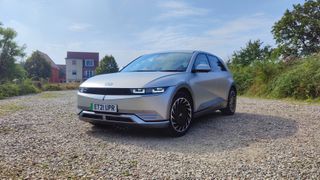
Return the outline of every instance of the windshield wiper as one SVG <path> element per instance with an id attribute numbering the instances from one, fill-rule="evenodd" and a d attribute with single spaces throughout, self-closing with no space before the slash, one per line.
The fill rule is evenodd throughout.
<path id="1" fill-rule="evenodd" d="M 135 71 L 130 71 L 133 72 L 156 72 L 153 70 L 133 70 Z"/>
<path id="2" fill-rule="evenodd" d="M 184 70 L 159 70 L 159 72 L 184 72 Z"/>
<path id="3" fill-rule="evenodd" d="M 130 71 L 133 72 L 184 72 L 184 70 L 133 70 L 135 71 Z"/>

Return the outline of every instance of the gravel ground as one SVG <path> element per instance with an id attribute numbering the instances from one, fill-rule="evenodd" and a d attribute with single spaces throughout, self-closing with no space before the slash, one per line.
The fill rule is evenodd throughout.
<path id="1" fill-rule="evenodd" d="M 34 95 L 12 98 L 0 101 L 0 179 L 17 178 L 88 178 L 133 179 L 137 178 L 154 179 L 170 179 L 237 178 L 277 179 L 281 178 L 318 179 L 320 175 L 320 105 L 294 104 L 282 101 L 244 98 L 239 98 L 237 113 L 233 116 L 222 116 L 218 112 L 198 119 L 187 134 L 183 137 L 175 138 L 168 137 L 161 130 L 145 129 L 118 129 L 110 127 L 95 127 L 87 123 L 79 121 L 75 113 L 76 99 L 75 91 L 63 91 L 59 92 L 50 92 Z"/>

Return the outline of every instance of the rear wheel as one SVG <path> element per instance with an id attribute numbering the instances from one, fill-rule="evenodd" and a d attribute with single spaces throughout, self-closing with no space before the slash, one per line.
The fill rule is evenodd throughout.
<path id="1" fill-rule="evenodd" d="M 179 92 L 173 99 L 170 111 L 170 120 L 169 131 L 171 135 L 176 136 L 181 136 L 185 134 L 188 130 L 190 127 L 192 121 L 193 111 L 192 103 L 191 99 L 187 94 L 183 92 Z"/>
<path id="2" fill-rule="evenodd" d="M 227 105 L 227 107 L 219 110 L 221 111 L 224 115 L 233 115 L 235 113 L 236 109 L 237 94 L 235 88 L 231 88 L 229 92 L 228 100 Z"/>

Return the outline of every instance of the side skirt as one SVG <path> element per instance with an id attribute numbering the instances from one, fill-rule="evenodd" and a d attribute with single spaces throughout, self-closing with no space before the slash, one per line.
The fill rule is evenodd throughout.
<path id="1" fill-rule="evenodd" d="M 215 103 L 215 104 L 208 107 L 195 112 L 194 113 L 194 117 L 197 118 L 207 114 L 211 113 L 215 111 L 226 107 L 227 105 L 227 101 L 222 100 L 222 101 L 217 102 L 219 103 Z"/>

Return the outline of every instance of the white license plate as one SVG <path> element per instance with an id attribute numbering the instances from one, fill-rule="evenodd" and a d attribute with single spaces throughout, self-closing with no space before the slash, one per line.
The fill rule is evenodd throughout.
<path id="1" fill-rule="evenodd" d="M 91 103 L 90 106 L 90 110 L 94 111 L 107 112 L 117 112 L 117 105 L 111 104 L 99 104 Z"/>

